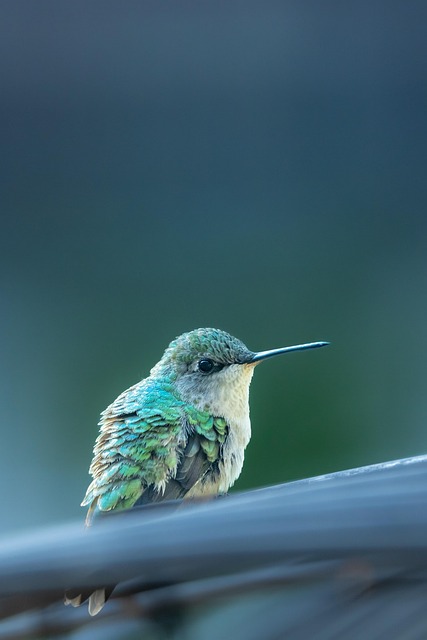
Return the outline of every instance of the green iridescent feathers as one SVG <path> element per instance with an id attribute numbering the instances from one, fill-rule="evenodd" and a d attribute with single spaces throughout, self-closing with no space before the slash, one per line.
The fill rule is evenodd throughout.
<path id="1" fill-rule="evenodd" d="M 197 329 L 179 336 L 173 340 L 165 351 L 163 357 L 154 368 L 151 373 L 166 369 L 172 366 L 178 372 L 181 365 L 187 365 L 194 361 L 195 358 L 206 356 L 212 358 L 217 362 L 225 365 L 230 364 L 247 362 L 254 354 L 238 339 L 221 330 L 204 328 L 202 329 Z"/>
<path id="2" fill-rule="evenodd" d="M 148 378 L 125 392 L 102 414 L 100 425 L 101 429 L 94 448 L 94 456 L 90 469 L 93 478 L 82 504 L 90 506 L 88 520 L 96 507 L 101 511 L 120 510 L 132 507 L 147 489 L 154 489 L 160 498 L 169 483 L 178 474 L 184 487 L 188 490 L 201 478 L 191 476 L 191 457 L 195 452 L 195 446 L 186 452 L 186 446 L 192 434 L 197 434 L 197 445 L 207 460 L 201 469 L 205 472 L 219 460 L 227 432 L 227 425 L 222 417 L 214 417 L 185 403 L 177 396 L 170 382 Z M 187 454 L 188 458 L 187 464 L 184 459 Z"/>
<path id="3" fill-rule="evenodd" d="M 224 443 L 227 433 L 227 425 L 225 420 L 220 417 L 214 417 L 205 412 L 198 411 L 193 408 L 189 412 L 187 408 L 187 419 L 189 424 L 200 437 L 200 444 L 209 462 L 214 463 L 219 459 L 221 447 Z"/>

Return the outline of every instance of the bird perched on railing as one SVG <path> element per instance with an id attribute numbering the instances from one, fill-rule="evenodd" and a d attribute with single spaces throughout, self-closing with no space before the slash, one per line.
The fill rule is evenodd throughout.
<path id="1" fill-rule="evenodd" d="M 139 505 L 168 500 L 225 494 L 241 473 L 245 450 L 251 435 L 249 412 L 249 388 L 255 366 L 267 358 L 294 351 L 318 348 L 327 345 L 327 342 L 317 342 L 258 352 L 251 351 L 238 339 L 219 329 L 205 328 L 185 333 L 171 342 L 161 359 L 152 369 L 148 377 L 124 392 L 103 412 L 90 471 L 94 478 L 81 505 L 89 507 L 86 523 L 90 524 L 93 512 L 120 511 Z M 98 589 L 89 597 L 89 612 L 93 615 L 99 612 L 109 594 L 105 589 Z M 82 595 L 69 592 L 65 602 L 78 606 L 83 600 Z"/>

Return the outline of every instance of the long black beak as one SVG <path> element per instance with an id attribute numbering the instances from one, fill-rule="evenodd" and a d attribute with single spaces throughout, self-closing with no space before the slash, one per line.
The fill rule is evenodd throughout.
<path id="1" fill-rule="evenodd" d="M 290 346 L 271 350 L 258 352 L 254 354 L 253 358 L 250 361 L 250 363 L 257 363 L 262 360 L 278 355 L 294 351 L 298 351 L 318 348 L 327 346 L 331 343 L 323 341 L 318 342 L 306 343 L 305 344 Z"/>

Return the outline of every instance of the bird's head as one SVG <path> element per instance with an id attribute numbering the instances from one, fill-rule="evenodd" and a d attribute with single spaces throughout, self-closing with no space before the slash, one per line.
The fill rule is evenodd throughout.
<path id="1" fill-rule="evenodd" d="M 264 359 L 290 351 L 319 347 L 329 343 L 313 343 L 260 352 L 252 352 L 240 340 L 221 330 L 210 328 L 201 328 L 181 335 L 171 342 L 160 361 L 151 371 L 152 375 L 167 375 L 173 379 L 181 396 L 199 408 L 225 417 L 247 411 L 249 387 L 255 366 Z"/>

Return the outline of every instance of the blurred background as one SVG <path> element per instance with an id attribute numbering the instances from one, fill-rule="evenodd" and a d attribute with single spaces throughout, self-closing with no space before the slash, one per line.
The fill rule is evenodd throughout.
<path id="1" fill-rule="evenodd" d="M 202 325 L 227 329 L 255 351 L 314 340 L 331 340 L 329 349 L 291 354 L 258 367 L 251 389 L 252 438 L 236 491 L 426 452 L 427 302 L 427 152 L 427 47 L 425 2 L 242 2 L 144 2 L 16 0 L 0 7 L 1 157 L 0 369 L 2 533 L 84 516 L 79 504 L 89 481 L 88 470 L 99 414 L 120 392 L 146 375 L 174 336 Z"/>

